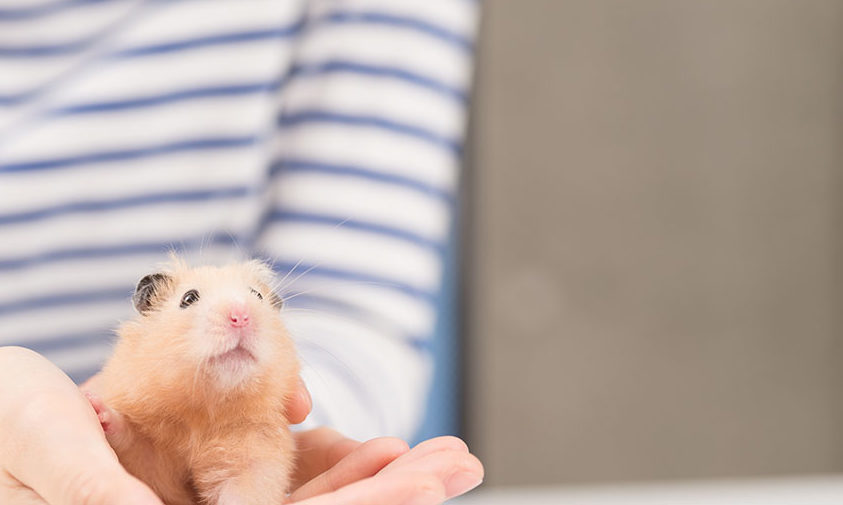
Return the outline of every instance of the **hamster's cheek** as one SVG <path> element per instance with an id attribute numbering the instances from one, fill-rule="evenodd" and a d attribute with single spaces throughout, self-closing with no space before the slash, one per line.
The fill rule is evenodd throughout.
<path id="1" fill-rule="evenodd" d="M 271 359 L 278 351 L 273 347 L 272 342 L 265 331 L 257 331 L 250 343 L 252 352 L 259 363 L 263 363 Z"/>
<path id="2" fill-rule="evenodd" d="M 255 345 L 256 352 L 263 361 L 276 361 L 285 354 L 286 350 L 285 343 L 287 339 L 287 333 L 283 325 L 274 317 L 264 316 L 260 318 Z"/>

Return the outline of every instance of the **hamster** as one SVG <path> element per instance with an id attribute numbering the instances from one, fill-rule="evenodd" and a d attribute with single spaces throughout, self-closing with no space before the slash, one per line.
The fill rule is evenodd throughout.
<path id="1" fill-rule="evenodd" d="M 132 299 L 139 315 L 119 326 L 117 344 L 98 381 L 102 401 L 95 405 L 109 441 L 126 470 L 146 483 L 169 505 L 252 505 L 284 502 L 294 460 L 294 442 L 284 412 L 285 399 L 294 392 L 300 373 L 294 346 L 280 318 L 281 299 L 272 291 L 273 273 L 266 265 L 256 261 L 220 267 L 190 267 L 176 257 L 166 270 L 142 277 Z"/>

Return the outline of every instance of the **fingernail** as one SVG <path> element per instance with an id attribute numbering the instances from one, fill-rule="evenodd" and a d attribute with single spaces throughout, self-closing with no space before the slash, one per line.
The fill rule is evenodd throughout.
<path id="1" fill-rule="evenodd" d="M 475 473 L 469 472 L 459 472 L 450 477 L 445 483 L 446 491 L 449 497 L 457 496 L 465 493 L 477 487 L 482 483 L 483 479 Z"/>

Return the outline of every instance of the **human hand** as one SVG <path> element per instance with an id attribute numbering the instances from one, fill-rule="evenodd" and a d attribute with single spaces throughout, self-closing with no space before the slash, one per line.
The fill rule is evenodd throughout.
<path id="1" fill-rule="evenodd" d="M 348 439 L 333 430 L 322 428 L 296 434 L 298 451 L 297 468 L 293 477 L 293 492 L 290 498 L 297 505 L 434 505 L 469 491 L 481 483 L 484 473 L 482 463 L 471 454 L 463 441 L 454 437 L 439 437 L 424 442 L 411 449 L 401 440 L 387 437 L 375 439 L 362 443 Z"/>
<path id="2" fill-rule="evenodd" d="M 106 441 L 99 421 L 85 398 L 64 373 L 42 357 L 25 348 L 0 348 L 0 382 L 5 386 L 0 392 L 0 439 L 0 503 L 7 505 L 103 505 L 117 503 L 128 505 L 163 505 L 149 488 L 124 470 Z M 299 450 L 299 462 L 294 478 L 294 491 L 290 499 L 299 505 L 414 504 L 438 504 L 479 484 L 483 474 L 482 466 L 459 439 L 447 437 L 430 440 L 410 450 L 404 442 L 390 438 L 375 439 L 365 443 L 354 442 L 326 428 L 296 434 Z M 303 383 L 291 398 L 286 410 L 291 423 L 301 422 L 311 410 L 311 400 Z M 94 393 L 98 390 L 95 378 L 83 386 Z"/>
<path id="3" fill-rule="evenodd" d="M 46 359 L 31 351 L 16 347 L 1 347 L 0 352 L 0 461 L 0 503 L 10 505 L 163 505 L 150 489 L 123 469 L 107 442 L 97 419 L 87 400 L 68 377 Z"/>

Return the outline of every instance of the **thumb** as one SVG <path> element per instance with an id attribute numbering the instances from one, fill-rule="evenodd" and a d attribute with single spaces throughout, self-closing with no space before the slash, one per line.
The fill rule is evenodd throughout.
<path id="1" fill-rule="evenodd" d="M 7 444 L 12 450 L 12 457 L 8 459 L 7 468 L 10 474 L 39 494 L 49 505 L 163 505 L 149 488 L 122 467 L 107 442 L 92 407 L 75 388 L 66 395 L 38 395 L 30 399 L 13 425 L 16 443 Z"/>
<path id="2" fill-rule="evenodd" d="M 123 469 L 107 442 L 93 408 L 68 377 L 45 359 L 30 351 L 19 349 L 6 350 L 0 354 L 0 427 L 0 471 L 32 490 L 50 505 L 163 505 L 150 489 Z"/>
<path id="3" fill-rule="evenodd" d="M 55 488 L 59 489 L 64 488 L 58 498 L 54 501 L 47 499 L 50 504 L 61 505 L 162 505 L 161 501 L 147 486 L 124 470 L 116 461 L 104 467 L 87 466 L 75 473 L 71 472 L 65 480 Z"/>

